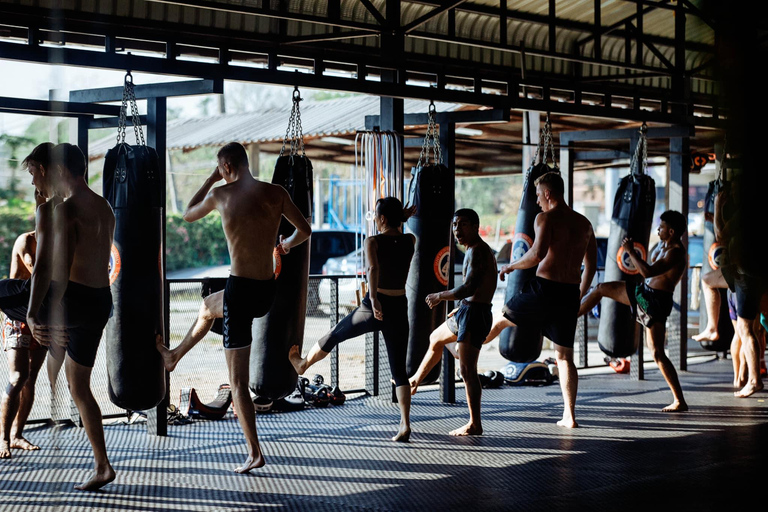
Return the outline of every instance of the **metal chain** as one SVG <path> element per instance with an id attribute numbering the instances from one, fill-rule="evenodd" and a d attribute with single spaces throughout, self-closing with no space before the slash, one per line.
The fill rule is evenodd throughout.
<path id="1" fill-rule="evenodd" d="M 303 131 L 299 104 L 302 99 L 297 85 L 293 92 L 293 104 L 290 115 L 288 124 L 279 156 L 283 155 L 286 145 L 290 139 L 290 156 L 294 156 L 298 154 L 299 150 L 301 151 L 301 156 L 306 157 L 303 135 Z"/>
<path id="2" fill-rule="evenodd" d="M 644 122 L 640 129 L 640 135 L 634 155 L 630 163 L 630 171 L 634 174 L 638 173 L 643 174 L 647 174 L 648 163 L 647 148 L 647 124 Z"/>
<path id="3" fill-rule="evenodd" d="M 553 167 L 557 167 L 553 138 L 549 116 L 547 116 L 544 127 L 541 128 L 540 133 L 539 142 L 537 145 L 532 161 L 535 166 L 538 163 L 546 163 L 547 159 L 547 151 L 550 151 L 550 155 Z M 541 154 L 541 162 L 538 161 Z"/>
<path id="4" fill-rule="evenodd" d="M 125 75 L 122 102 L 118 122 L 117 144 L 125 143 L 125 138 L 127 122 L 127 112 L 130 105 L 133 128 L 134 128 L 136 143 L 141 145 L 146 146 L 136 99 L 132 74 L 128 71 Z"/>
<path id="5" fill-rule="evenodd" d="M 439 140 L 439 135 L 436 120 L 436 109 L 434 102 L 430 102 L 428 113 L 428 125 L 426 134 L 424 138 L 418 162 L 416 167 L 422 167 L 422 161 L 424 161 L 424 166 L 429 166 L 429 159 L 430 145 L 432 150 L 434 163 L 438 165 L 442 163 L 442 152 Z"/>

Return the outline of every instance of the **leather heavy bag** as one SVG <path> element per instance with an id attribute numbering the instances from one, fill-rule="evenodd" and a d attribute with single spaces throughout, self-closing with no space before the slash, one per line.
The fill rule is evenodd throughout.
<path id="1" fill-rule="evenodd" d="M 287 255 L 281 256 L 281 268 L 277 280 L 276 293 L 271 309 L 264 317 L 256 319 L 250 362 L 250 388 L 260 398 L 276 400 L 289 396 L 295 389 L 298 376 L 288 358 L 289 349 L 293 345 L 302 346 L 306 313 L 310 252 L 310 239 L 293 248 Z M 272 182 L 285 188 L 296 205 L 306 218 L 312 217 L 313 174 L 311 161 L 305 156 L 280 156 L 276 163 Z M 278 241 L 280 234 L 287 238 L 296 228 L 283 218 L 278 233 Z"/>
<path id="2" fill-rule="evenodd" d="M 415 249 L 410 268 L 406 285 L 406 292 L 408 303 L 409 333 L 407 357 L 407 370 L 409 377 L 414 375 L 429 347 L 429 337 L 433 330 L 446 320 L 445 301 L 430 310 L 424 299 L 429 294 L 446 290 L 451 269 L 450 264 L 451 226 L 453 215 L 453 182 L 452 171 L 442 164 L 413 168 L 409 189 L 408 203 L 416 206 L 416 213 L 407 221 L 407 226 L 416 237 Z M 439 376 L 440 368 L 438 364 L 425 378 L 423 382 L 434 382 Z"/>
<path id="3" fill-rule="evenodd" d="M 626 237 L 632 238 L 635 244 L 635 249 L 642 254 L 643 259 L 647 259 L 649 237 L 652 224 L 655 204 L 655 182 L 649 175 L 631 173 L 621 180 L 615 197 L 606 257 L 604 282 L 629 281 L 638 282 L 641 278 L 639 272 L 631 263 L 628 256 L 621 246 L 622 240 Z M 635 333 L 638 326 L 629 307 L 606 297 L 601 300 L 601 310 L 598 334 L 598 343 L 603 353 L 616 358 L 632 356 L 638 348 Z"/>
<path id="4" fill-rule="evenodd" d="M 155 335 L 163 332 L 163 285 L 162 264 L 163 180 L 159 170 L 159 160 L 155 149 L 144 146 L 132 146 L 122 143 L 109 150 L 105 158 L 103 194 L 114 210 L 116 222 L 110 266 L 110 279 L 113 302 L 113 313 L 106 327 L 106 354 L 110 400 L 119 407 L 134 411 L 151 409 L 165 397 L 165 374 L 161 358 L 155 347 Z"/>
<path id="5" fill-rule="evenodd" d="M 553 170 L 545 163 L 540 163 L 530 167 L 525 179 L 521 200 L 518 212 L 510 257 L 510 261 L 515 261 L 522 257 L 532 246 L 535 238 L 534 224 L 536 216 L 542 211 L 537 202 L 535 180 L 542 175 Z M 503 330 L 500 335 L 499 346 L 499 351 L 502 356 L 513 362 L 524 363 L 535 361 L 541 353 L 543 340 L 540 328 L 529 326 L 514 326 Z M 505 294 L 505 303 L 522 290 L 526 282 L 534 278 L 537 270 L 537 265 L 529 269 L 517 270 L 508 275 Z"/>
<path id="6" fill-rule="evenodd" d="M 725 247 L 715 240 L 714 226 L 715 198 L 723 187 L 724 183 L 718 179 L 709 183 L 707 193 L 705 197 L 705 229 L 703 237 L 703 247 L 707 253 L 702 264 L 702 276 L 709 271 L 717 270 L 723 261 Z M 704 349 L 721 352 L 729 350 L 734 331 L 729 314 L 726 289 L 716 289 L 715 292 L 719 294 L 721 299 L 718 320 L 718 329 L 719 339 L 715 341 L 702 341 L 701 345 Z M 708 318 L 705 300 L 703 296 L 700 305 L 699 325 L 703 328 L 707 324 Z"/>

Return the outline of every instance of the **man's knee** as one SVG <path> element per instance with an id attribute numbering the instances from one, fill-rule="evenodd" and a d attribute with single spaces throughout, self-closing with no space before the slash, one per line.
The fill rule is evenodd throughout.
<path id="1" fill-rule="evenodd" d="M 555 353 L 556 359 L 559 362 L 573 363 L 574 357 L 574 352 L 572 348 L 561 347 L 556 345 L 556 349 Z"/>
<path id="2" fill-rule="evenodd" d="M 429 339 L 430 341 L 430 347 L 433 348 L 440 346 L 445 344 L 442 339 L 442 337 L 440 334 L 439 329 L 435 329 L 430 335 Z"/>
<path id="3" fill-rule="evenodd" d="M 26 384 L 28 380 L 28 373 L 23 371 L 11 371 L 8 376 L 9 384 L 8 389 L 8 393 L 19 393 Z"/>

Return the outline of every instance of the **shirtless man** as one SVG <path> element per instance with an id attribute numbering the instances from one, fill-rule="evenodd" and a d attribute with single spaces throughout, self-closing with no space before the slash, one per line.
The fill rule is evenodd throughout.
<path id="1" fill-rule="evenodd" d="M 575 417 L 575 403 L 578 386 L 578 376 L 573 359 L 573 347 L 580 299 L 589 287 L 596 270 L 597 246 L 592 226 L 586 218 L 571 209 L 564 200 L 564 184 L 559 172 L 549 172 L 536 179 L 537 204 L 542 208 L 535 221 L 535 239 L 532 247 L 521 258 L 501 268 L 500 278 L 515 270 L 531 268 L 538 265 L 535 278 L 527 283 L 521 292 L 512 297 L 503 308 L 501 317 L 497 318 L 487 340 L 492 340 L 505 328 L 515 325 L 540 325 L 544 335 L 555 344 L 559 377 L 564 403 L 563 418 L 556 423 L 559 427 L 574 428 L 578 426 Z M 583 274 L 581 270 L 582 260 L 584 264 Z"/>
<path id="2" fill-rule="evenodd" d="M 431 309 L 442 301 L 460 300 L 459 306 L 451 313 L 446 321 L 435 329 L 430 336 L 430 346 L 415 375 L 409 379 L 411 394 L 415 394 L 419 384 L 440 360 L 445 345 L 457 341 L 461 375 L 464 381 L 470 417 L 466 425 L 449 433 L 455 436 L 481 435 L 483 431 L 481 421 L 480 408 L 482 389 L 477 372 L 477 365 L 480 349 L 491 327 L 492 322 L 491 303 L 496 287 L 496 261 L 492 251 L 479 235 L 479 218 L 476 212 L 470 209 L 461 209 L 455 212 L 452 223 L 454 238 L 467 248 L 463 266 L 463 284 L 451 290 L 430 294 L 425 299 Z"/>
<path id="3" fill-rule="evenodd" d="M 686 217 L 679 212 L 670 210 L 661 215 L 658 230 L 660 241 L 651 256 L 650 265 L 635 251 L 632 239 L 625 238 L 622 243 L 633 264 L 645 281 L 641 283 L 634 281 L 605 282 L 600 284 L 582 300 L 579 315 L 587 314 L 604 296 L 630 306 L 636 315 L 637 321 L 645 326 L 647 346 L 673 394 L 673 402 L 661 411 L 666 412 L 683 412 L 688 410 L 676 371 L 664 351 L 667 318 L 672 311 L 674 290 L 687 268 L 687 252 L 680 239 L 687 229 Z"/>
<path id="4" fill-rule="evenodd" d="M 112 309 L 112 298 L 109 286 L 108 266 L 115 225 L 114 214 L 108 202 L 89 188 L 85 179 L 86 159 L 79 147 L 69 144 L 59 144 L 53 151 L 50 179 L 55 195 L 65 199 L 55 207 L 50 218 L 43 207 L 38 208 L 36 225 L 37 259 L 31 279 L 31 292 L 26 321 L 34 337 L 46 344 L 53 342 L 66 347 L 65 370 L 71 395 L 77 407 L 94 454 L 95 472 L 89 480 L 74 487 L 79 490 L 96 490 L 114 480 L 115 473 L 108 460 L 104 438 L 101 412 L 90 388 L 91 372 L 102 335 Z"/>
<path id="5" fill-rule="evenodd" d="M 272 256 L 280 222 L 283 216 L 297 229 L 289 238 L 281 238 L 278 247 L 281 254 L 287 254 L 291 248 L 304 242 L 311 234 L 310 225 L 282 187 L 256 180 L 250 172 L 246 151 L 241 144 L 233 142 L 222 147 L 217 156 L 218 166 L 191 200 L 184 214 L 184 219 L 189 222 L 199 220 L 215 209 L 221 214 L 223 228 L 228 244 L 231 261 L 231 273 L 223 294 L 224 344 L 234 402 L 247 444 L 248 455 L 244 464 L 234 470 L 240 474 L 265 465 L 265 459 L 259 445 L 256 427 L 254 406 L 248 389 L 249 379 L 250 347 L 252 340 L 251 330 L 253 319 L 264 316 L 270 309 L 273 301 L 276 283 L 274 277 Z M 223 179 L 227 184 L 212 189 L 214 183 Z"/>

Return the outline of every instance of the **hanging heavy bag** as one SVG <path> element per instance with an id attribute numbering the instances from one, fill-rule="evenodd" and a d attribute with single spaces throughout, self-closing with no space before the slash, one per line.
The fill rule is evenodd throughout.
<path id="1" fill-rule="evenodd" d="M 431 310 L 424 300 L 427 295 L 447 289 L 450 269 L 451 224 L 453 215 L 453 171 L 441 163 L 441 157 L 434 119 L 434 107 L 430 106 L 429 126 L 417 167 L 412 169 L 407 203 L 416 206 L 416 213 L 408 219 L 407 226 L 417 239 L 406 284 L 406 293 L 408 304 L 409 333 L 407 356 L 407 371 L 409 376 L 414 376 L 429 347 L 429 339 L 431 332 L 446 320 L 446 302 L 441 302 Z M 435 382 L 440 375 L 440 366 L 436 365 L 422 382 Z M 434 161 L 429 163 L 429 150 L 434 152 Z"/>
<path id="2" fill-rule="evenodd" d="M 542 211 L 537 202 L 535 180 L 542 175 L 555 169 L 550 168 L 546 163 L 540 163 L 531 166 L 525 178 L 521 200 L 516 222 L 510 257 L 510 261 L 514 261 L 520 258 L 532 247 L 535 237 L 535 217 Z M 526 325 L 524 326 L 513 326 L 503 330 L 500 334 L 499 343 L 499 352 L 505 358 L 513 362 L 524 363 L 535 361 L 539 356 L 542 349 L 543 339 L 540 327 Z M 538 265 L 528 269 L 517 270 L 508 275 L 505 293 L 505 303 L 521 291 L 526 283 L 535 277 Z"/>
<path id="3" fill-rule="evenodd" d="M 277 280 L 276 292 L 272 306 L 266 315 L 255 320 L 254 335 L 250 359 L 250 388 L 259 398 L 276 400 L 289 396 L 295 389 L 298 376 L 288 358 L 289 349 L 293 345 L 302 346 L 306 313 L 311 238 L 292 248 L 288 254 L 280 257 L 280 271 Z M 272 183 L 282 186 L 305 217 L 310 219 L 312 215 L 313 176 L 311 163 L 304 153 L 303 136 L 301 131 L 298 88 L 294 91 L 293 108 L 289 122 L 289 130 L 293 130 L 290 155 L 283 155 L 287 138 L 275 166 Z M 287 238 L 295 229 L 291 223 L 283 219 L 279 227 L 277 243 L 281 235 Z"/>
<path id="4" fill-rule="evenodd" d="M 720 191 L 724 189 L 726 183 L 719 178 L 709 183 L 705 199 L 704 217 L 705 216 L 703 243 L 703 247 L 708 252 L 702 265 L 702 278 L 705 272 L 717 270 L 723 262 L 725 246 L 716 241 L 714 229 L 715 198 Z M 718 313 L 718 331 L 719 339 L 715 341 L 704 340 L 700 342 L 702 347 L 707 350 L 722 352 L 729 350 L 734 331 L 729 314 L 727 298 L 727 289 L 714 289 L 715 293 L 720 295 L 720 307 Z M 699 326 L 707 326 L 708 316 L 705 297 L 701 299 L 700 307 Z M 701 287 L 707 286 L 702 282 Z"/>
<path id="5" fill-rule="evenodd" d="M 630 174 L 621 179 L 615 197 L 605 267 L 605 282 L 621 281 L 637 283 L 641 277 L 621 245 L 622 241 L 625 237 L 632 238 L 636 249 L 646 260 L 648 252 L 648 244 L 655 206 L 655 181 L 643 171 L 647 168 L 645 133 L 642 129 L 636 152 L 630 167 Z M 598 344 L 604 353 L 615 358 L 627 357 L 636 353 L 638 346 L 638 339 L 635 334 L 640 327 L 636 322 L 629 307 L 605 296 L 601 301 L 601 310 L 598 334 Z"/>
<path id="6" fill-rule="evenodd" d="M 155 149 L 145 145 L 134 94 L 132 77 L 127 73 L 119 125 L 118 144 L 107 152 L 104 165 L 103 195 L 113 208 L 115 216 L 114 244 L 110 261 L 110 279 L 113 302 L 113 311 L 106 328 L 106 356 L 110 399 L 115 405 L 128 410 L 147 410 L 157 405 L 165 396 L 165 372 L 159 352 L 155 348 L 155 335 L 163 333 L 163 294 L 162 253 L 163 193 L 164 181 L 159 169 L 159 159 Z M 137 138 L 137 145 L 125 144 L 125 115 L 130 102 L 134 128 Z"/>

